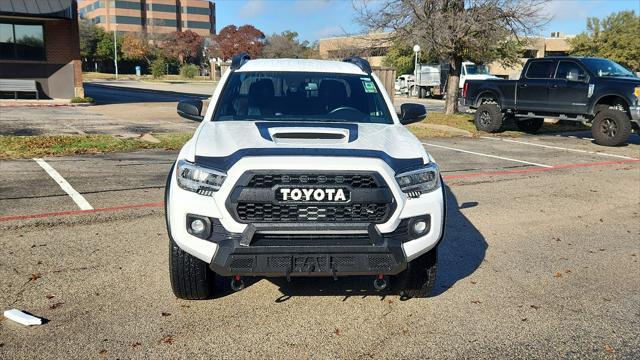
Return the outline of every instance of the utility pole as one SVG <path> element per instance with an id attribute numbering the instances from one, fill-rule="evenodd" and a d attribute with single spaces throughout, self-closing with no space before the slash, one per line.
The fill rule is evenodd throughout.
<path id="1" fill-rule="evenodd" d="M 114 33 L 113 31 L 114 39 L 114 55 L 115 75 L 116 80 L 118 77 L 118 65 L 117 46 L 117 33 L 116 28 L 117 28 L 114 24 Z"/>

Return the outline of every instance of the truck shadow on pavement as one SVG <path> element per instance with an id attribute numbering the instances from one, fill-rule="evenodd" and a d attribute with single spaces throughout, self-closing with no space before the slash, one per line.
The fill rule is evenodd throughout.
<path id="1" fill-rule="evenodd" d="M 478 206 L 476 202 L 459 203 L 449 187 L 445 185 L 447 200 L 447 221 L 444 238 L 438 248 L 438 268 L 436 285 L 431 296 L 437 296 L 445 292 L 455 284 L 474 273 L 481 264 L 485 257 L 486 250 L 488 246 L 483 236 L 460 210 Z M 282 295 L 277 298 L 275 302 L 283 302 L 295 296 L 343 296 L 345 301 L 351 297 L 364 297 L 376 296 L 383 300 L 388 296 L 398 295 L 398 291 L 394 287 L 393 277 L 390 281 L 388 290 L 378 291 L 373 288 L 373 276 L 339 278 L 337 282 L 330 278 L 323 277 L 313 278 L 292 278 L 290 282 L 283 278 L 271 278 L 267 280 L 278 286 Z"/>
<path id="2" fill-rule="evenodd" d="M 560 132 L 540 133 L 536 133 L 532 135 L 540 139 L 549 138 L 576 138 L 586 140 L 606 152 L 607 147 L 599 145 L 596 143 L 590 130 L 583 130 L 579 131 L 566 131 Z M 627 138 L 626 142 L 618 147 L 626 147 L 630 145 L 640 145 L 640 136 L 636 131 Z"/>

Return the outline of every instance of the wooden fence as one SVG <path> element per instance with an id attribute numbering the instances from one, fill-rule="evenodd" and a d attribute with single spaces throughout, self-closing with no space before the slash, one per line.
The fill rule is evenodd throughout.
<path id="1" fill-rule="evenodd" d="M 394 99 L 395 89 L 395 84 L 396 72 L 393 68 L 387 67 L 372 67 L 372 71 L 376 74 L 383 84 L 387 92 L 392 100 Z"/>

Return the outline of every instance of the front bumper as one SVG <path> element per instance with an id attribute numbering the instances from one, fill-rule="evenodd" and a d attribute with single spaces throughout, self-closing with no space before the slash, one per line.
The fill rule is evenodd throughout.
<path id="1" fill-rule="evenodd" d="M 225 276 L 239 275 L 244 276 L 279 277 L 304 276 L 328 276 L 375 275 L 379 274 L 394 275 L 406 269 L 407 261 L 401 244 L 410 238 L 406 231 L 406 221 L 393 233 L 382 235 L 372 225 L 366 233 L 307 233 L 303 234 L 277 233 L 259 233 L 260 229 L 250 227 L 242 234 L 228 232 L 213 218 L 213 230 L 210 240 L 217 243 L 218 249 L 210 264 L 210 268 L 218 274 Z M 280 228 L 275 224 L 262 227 L 272 230 Z"/>

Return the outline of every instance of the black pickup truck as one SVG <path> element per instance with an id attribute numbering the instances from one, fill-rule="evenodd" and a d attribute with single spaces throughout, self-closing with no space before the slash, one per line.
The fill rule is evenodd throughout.
<path id="1" fill-rule="evenodd" d="M 524 67 L 519 80 L 469 80 L 465 82 L 461 104 L 476 110 L 474 122 L 478 130 L 490 132 L 498 132 L 506 121 L 516 121 L 519 129 L 528 132 L 534 132 L 540 129 L 545 118 L 579 121 L 592 124 L 592 133 L 596 143 L 608 146 L 616 146 L 624 144 L 632 130 L 638 131 L 640 123 L 640 78 L 622 66 L 608 59 L 580 57 L 548 57 L 528 60 Z"/>

